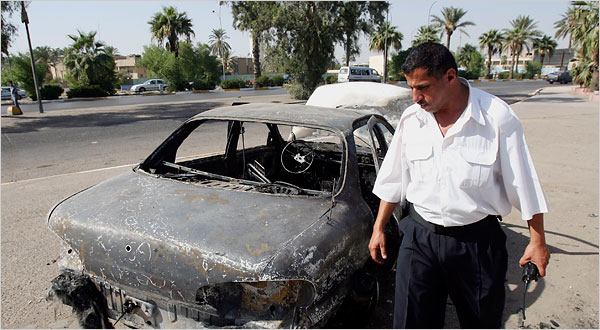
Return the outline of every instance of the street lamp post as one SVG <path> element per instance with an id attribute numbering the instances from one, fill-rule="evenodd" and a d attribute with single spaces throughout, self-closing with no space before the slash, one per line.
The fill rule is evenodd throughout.
<path id="1" fill-rule="evenodd" d="M 32 70 L 36 92 L 39 108 L 39 112 L 43 114 L 43 109 L 41 97 L 38 83 L 34 57 L 32 48 L 28 26 L 29 21 L 28 20 L 27 11 L 26 13 L 24 1 L 21 1 L 21 20 L 25 25 L 29 47 Z"/>
<path id="2" fill-rule="evenodd" d="M 430 6 L 428 13 L 428 17 L 427 30 L 427 41 L 429 41 L 430 29 L 430 13 L 433 6 L 438 1 L 434 1 Z"/>

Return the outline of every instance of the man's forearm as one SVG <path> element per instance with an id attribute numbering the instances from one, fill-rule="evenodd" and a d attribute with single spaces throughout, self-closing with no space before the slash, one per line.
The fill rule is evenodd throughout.
<path id="1" fill-rule="evenodd" d="M 374 231 L 381 230 L 382 232 L 385 228 L 390 218 L 398 203 L 392 203 L 381 200 L 380 203 L 379 209 L 376 220 L 374 226 Z"/>
<path id="2" fill-rule="evenodd" d="M 528 220 L 528 223 L 530 235 L 530 243 L 535 244 L 546 244 L 545 237 L 543 221 L 543 214 L 540 213 L 533 216 L 531 220 Z"/>

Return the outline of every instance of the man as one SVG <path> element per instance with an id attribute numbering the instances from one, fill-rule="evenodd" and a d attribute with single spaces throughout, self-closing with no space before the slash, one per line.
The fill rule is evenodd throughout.
<path id="1" fill-rule="evenodd" d="M 18 101 L 20 99 L 20 95 L 18 93 L 18 89 L 15 85 L 14 87 L 13 81 L 9 81 L 10 91 L 11 98 L 15 107 L 19 109 L 20 109 L 20 107 Z"/>
<path id="2" fill-rule="evenodd" d="M 519 263 L 523 267 L 528 261 L 537 265 L 541 277 L 545 276 L 549 257 L 543 229 L 543 213 L 547 213 L 547 205 L 525 141 L 521 123 L 509 106 L 497 97 L 471 87 L 466 80 L 458 77 L 454 56 L 443 46 L 436 43 L 426 43 L 416 47 L 409 55 L 403 67 L 415 103 L 403 113 L 377 178 L 373 191 L 381 200 L 369 247 L 372 258 L 381 264 L 387 257 L 384 229 L 397 203 L 407 206 L 408 215 L 400 221 L 399 227 L 403 234 L 397 262 L 394 322 L 394 328 L 443 328 L 447 295 L 455 304 L 461 328 L 501 328 L 505 296 L 504 283 L 507 268 L 506 237 L 496 218 L 509 214 L 512 205 L 519 210 L 529 226 L 530 241 Z"/>

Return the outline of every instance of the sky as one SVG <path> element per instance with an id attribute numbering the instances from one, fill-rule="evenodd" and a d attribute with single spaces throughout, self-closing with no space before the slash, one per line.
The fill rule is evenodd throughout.
<path id="1" fill-rule="evenodd" d="M 195 35 L 193 42 L 209 43 L 209 36 L 213 29 L 223 28 L 229 37 L 228 41 L 233 51 L 233 56 L 246 57 L 251 56 L 249 33 L 234 29 L 230 7 L 226 5 L 219 6 L 219 1 L 58 1 L 36 0 L 31 2 L 27 8 L 32 47 L 47 46 L 54 48 L 64 48 L 72 43 L 68 35 L 77 35 L 78 30 L 84 32 L 97 31 L 97 39 L 116 48 L 120 55 L 142 54 L 145 46 L 155 43 L 152 39 L 148 22 L 155 13 L 161 12 L 163 7 L 173 6 L 180 12 L 186 12 L 192 22 Z M 569 2 L 564 0 L 526 1 L 452 1 L 448 0 L 430 1 L 403 1 L 390 1 L 389 19 L 392 25 L 403 34 L 402 49 L 408 48 L 419 27 L 428 24 L 429 13 L 442 17 L 442 7 L 452 7 L 461 8 L 467 11 L 462 21 L 470 21 L 476 24 L 465 28 L 466 35 L 457 31 L 452 36 L 450 49 L 454 51 L 467 43 L 479 47 L 478 36 L 491 29 L 511 28 L 510 22 L 520 15 L 529 16 L 537 23 L 538 30 L 554 39 L 554 22 L 558 21 L 567 10 Z M 16 12 L 10 20 L 18 27 L 17 35 L 9 51 L 13 53 L 28 52 L 27 35 L 24 25 L 20 21 L 20 14 Z M 369 56 L 378 54 L 368 50 L 368 39 L 363 36 L 359 39 L 361 52 L 355 62 L 368 62 Z M 343 62 L 344 55 L 342 47 L 337 45 L 335 56 L 339 62 Z M 559 48 L 566 48 L 568 43 L 567 39 L 556 40 Z M 441 41 L 445 43 L 445 35 Z"/>

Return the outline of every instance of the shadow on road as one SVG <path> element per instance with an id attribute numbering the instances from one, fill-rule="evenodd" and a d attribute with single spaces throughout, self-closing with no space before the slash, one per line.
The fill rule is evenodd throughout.
<path id="1" fill-rule="evenodd" d="M 200 103 L 191 103 L 167 105 L 162 104 L 158 105 L 145 105 L 122 111 L 108 110 L 96 110 L 85 113 L 87 109 L 75 111 L 64 112 L 59 115 L 52 113 L 45 115 L 2 116 L 2 121 L 14 121 L 2 127 L 3 133 L 24 133 L 38 131 L 42 129 L 53 129 L 80 127 L 105 127 L 129 124 L 142 121 L 173 120 L 183 121 L 197 114 L 219 106 L 229 105 L 229 104 L 218 102 L 202 102 Z"/>
<path id="2" fill-rule="evenodd" d="M 505 285 L 506 301 L 503 316 L 503 325 L 513 315 L 518 315 L 517 311 L 521 307 L 524 289 L 524 284 L 522 280 L 522 269 L 518 263 L 529 241 L 529 236 L 521 234 L 518 230 L 527 231 L 527 226 L 502 223 L 502 227 L 507 236 L 507 247 L 509 255 L 508 262 L 508 268 Z M 370 329 L 385 329 L 392 328 L 395 271 L 390 271 L 378 274 L 380 289 L 380 297 L 378 305 L 365 326 Z M 548 246 L 552 255 L 560 254 L 571 255 L 598 255 L 598 245 L 592 243 L 573 236 L 551 231 L 546 231 L 546 238 L 554 235 L 560 236 L 589 247 L 589 251 L 579 252 L 567 251 L 554 246 Z M 540 279 L 536 285 L 531 285 L 526 297 L 526 309 L 534 304 L 546 287 L 544 279 Z M 460 327 L 454 306 L 448 299 L 444 329 L 456 329 Z M 348 324 L 342 320 L 350 319 L 350 315 L 345 316 L 343 309 L 332 321 L 327 324 L 327 328 L 356 328 L 358 325 Z M 540 321 L 549 324 L 550 320 L 528 320 L 524 323 L 537 327 Z M 530 324 L 537 321 L 537 324 Z"/>

